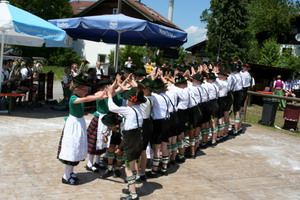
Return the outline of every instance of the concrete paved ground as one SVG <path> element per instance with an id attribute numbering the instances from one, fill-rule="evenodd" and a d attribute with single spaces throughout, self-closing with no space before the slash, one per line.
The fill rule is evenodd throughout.
<path id="1" fill-rule="evenodd" d="M 241 199 L 245 200 L 260 199 L 288 199 L 292 200 L 300 199 L 300 139 L 257 126 L 246 125 L 246 133 L 219 144 L 214 148 L 205 149 L 195 160 L 188 159 L 184 164 L 172 166 L 169 175 L 155 179 L 149 179 L 147 183 L 138 185 L 138 192 L 143 200 L 149 200 L 158 199 L 162 200 L 177 199 L 211 199 L 230 200 Z M 99 179 L 99 174 L 88 173 L 84 168 L 86 162 L 81 162 L 75 169 L 80 179 L 79 185 L 73 186 L 62 184 L 61 179 L 63 172 L 63 165 L 56 158 L 57 146 L 64 123 L 63 119 L 68 113 L 64 111 L 52 111 L 49 105 L 45 105 L 41 108 L 15 108 L 10 117 L 6 114 L 0 114 L 0 164 L 0 199 L 104 199 L 118 199 L 122 196 L 121 191 L 126 186 L 120 178 L 105 180 Z M 93 114 L 89 113 L 84 117 L 88 124 Z"/>

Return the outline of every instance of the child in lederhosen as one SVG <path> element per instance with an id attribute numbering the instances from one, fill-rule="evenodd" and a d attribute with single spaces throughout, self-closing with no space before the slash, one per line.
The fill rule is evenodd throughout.
<path id="1" fill-rule="evenodd" d="M 109 146 L 107 150 L 108 158 L 108 165 L 106 170 L 101 176 L 101 178 L 106 178 L 112 175 L 115 177 L 119 177 L 121 174 L 120 168 L 122 167 L 123 163 L 123 142 L 121 137 L 120 126 L 120 125 L 122 121 L 122 117 L 115 113 L 110 112 L 103 117 L 102 117 L 101 121 L 107 128 L 107 135 L 104 136 L 103 140 L 108 143 L 108 137 L 110 137 L 110 142 Z M 113 166 L 115 157 L 116 157 L 117 163 L 116 162 L 116 167 Z"/>
<path id="2" fill-rule="evenodd" d="M 138 199 L 135 186 L 136 179 L 136 175 L 134 175 L 133 171 L 136 171 L 136 163 L 140 156 L 143 149 L 142 132 L 143 119 L 142 112 L 139 105 L 146 102 L 146 100 L 142 91 L 136 87 L 131 88 L 128 92 L 124 93 L 123 97 L 127 100 L 127 106 L 120 107 L 115 104 L 112 99 L 115 94 L 115 87 L 109 87 L 108 96 L 108 106 L 110 111 L 117 113 L 125 117 L 125 121 L 122 127 L 123 147 L 125 163 L 125 168 L 126 178 L 128 185 L 128 190 L 124 190 L 123 193 L 129 193 L 128 197 L 123 197 L 120 199 L 129 200 L 134 199 Z"/>
<path id="3" fill-rule="evenodd" d="M 164 175 L 168 175 L 167 167 L 169 160 L 169 154 L 167 145 L 168 145 L 170 121 L 169 120 L 170 115 L 169 114 L 169 108 L 170 104 L 169 100 L 166 96 L 166 86 L 164 82 L 159 78 L 155 78 L 152 83 L 152 87 L 153 93 L 152 92 L 153 100 L 153 107 L 152 111 L 153 123 L 153 136 L 152 141 L 154 148 L 154 155 L 152 163 L 152 170 L 147 172 L 147 177 L 152 178 L 156 178 L 157 176 L 158 168 L 161 160 L 162 166 L 160 172 Z"/>
<path id="4" fill-rule="evenodd" d="M 70 88 L 73 92 L 73 94 L 70 98 L 69 103 L 69 116 L 66 121 L 61 137 L 59 144 L 57 157 L 65 166 L 64 174 L 62 178 L 62 183 L 67 184 L 75 185 L 78 178 L 73 171 L 74 166 L 78 166 L 79 162 L 85 159 L 87 155 L 87 144 L 86 125 L 85 120 L 83 116 L 84 112 L 84 108 L 83 103 L 86 102 L 94 101 L 98 99 L 102 99 L 107 97 L 107 90 L 96 92 L 95 95 L 86 96 L 90 83 L 82 79 L 78 78 L 73 78 L 73 80 L 71 83 Z"/>
<path id="5" fill-rule="evenodd" d="M 139 174 L 141 182 L 142 181 L 146 181 L 147 178 L 145 173 L 147 162 L 147 158 L 146 151 L 148 144 L 152 141 L 153 129 L 152 118 L 151 113 L 153 108 L 153 104 L 152 87 L 151 89 L 152 84 L 152 80 L 148 78 L 145 78 L 139 83 L 144 86 L 143 90 L 145 97 L 147 100 L 146 102 L 140 105 L 143 117 L 143 150 L 141 154 L 140 165 L 140 169 Z"/>

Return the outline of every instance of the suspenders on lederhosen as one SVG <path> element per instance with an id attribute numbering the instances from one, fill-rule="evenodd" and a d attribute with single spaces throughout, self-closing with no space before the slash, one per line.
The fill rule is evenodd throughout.
<path id="1" fill-rule="evenodd" d="M 123 132 L 123 138 L 124 146 L 123 144 L 124 156 L 126 162 L 131 162 L 131 161 L 139 159 L 141 153 L 143 148 L 142 137 L 142 130 L 140 126 L 139 125 L 138 115 L 136 110 L 133 108 L 132 108 L 136 115 L 136 119 L 138 128 L 130 130 L 124 131 Z"/>

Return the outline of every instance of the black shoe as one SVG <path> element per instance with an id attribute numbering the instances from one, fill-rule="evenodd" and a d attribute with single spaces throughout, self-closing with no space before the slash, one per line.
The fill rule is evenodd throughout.
<path id="1" fill-rule="evenodd" d="M 95 173 L 99 173 L 99 170 L 93 165 L 92 167 L 88 167 L 87 164 L 85 167 L 87 171 L 90 171 Z"/>
<path id="2" fill-rule="evenodd" d="M 216 141 L 214 142 L 211 141 L 210 143 L 210 147 L 211 146 L 213 147 L 217 145 L 217 142 Z"/>
<path id="3" fill-rule="evenodd" d="M 146 171 L 146 176 L 149 178 L 157 178 L 157 172 L 149 171 L 147 173 Z"/>
<path id="4" fill-rule="evenodd" d="M 131 194 L 130 193 L 129 189 L 122 189 L 122 193 L 127 195 Z"/>
<path id="5" fill-rule="evenodd" d="M 168 170 L 163 168 L 160 168 L 162 169 L 158 172 L 161 174 L 165 176 L 168 176 Z"/>
<path id="6" fill-rule="evenodd" d="M 197 155 L 195 154 L 191 155 L 192 160 L 193 159 L 196 159 Z"/>
<path id="7" fill-rule="evenodd" d="M 136 198 L 132 198 L 132 197 L 129 193 L 129 195 L 125 197 L 121 197 L 120 200 L 139 200 L 139 199 L 138 195 Z"/>
<path id="8" fill-rule="evenodd" d="M 176 161 L 178 163 L 184 163 L 186 159 L 184 157 L 182 158 L 177 158 Z"/>
<path id="9" fill-rule="evenodd" d="M 171 160 L 170 163 L 170 165 L 175 165 L 176 163 L 176 161 L 175 160 Z"/>
<path id="10" fill-rule="evenodd" d="M 121 176 L 121 171 L 118 169 L 117 169 L 113 171 L 113 177 L 116 178 Z"/>
<path id="11" fill-rule="evenodd" d="M 62 182 L 63 184 L 76 185 L 76 181 L 71 177 L 67 180 L 63 178 L 62 177 Z"/>
<path id="12" fill-rule="evenodd" d="M 234 131 L 233 130 L 229 130 L 231 131 L 228 131 L 228 135 L 234 135 Z"/>
<path id="13" fill-rule="evenodd" d="M 94 165 L 92 165 L 99 169 L 103 169 L 103 170 L 107 169 L 105 165 L 104 164 L 100 162 L 101 163 L 94 163 Z"/>
<path id="14" fill-rule="evenodd" d="M 202 142 L 200 148 L 202 149 L 206 149 L 208 146 L 207 142 Z"/>
<path id="15" fill-rule="evenodd" d="M 106 178 L 112 176 L 114 174 L 113 170 L 106 169 L 105 171 L 101 176 L 101 178 L 105 179 Z"/>
<path id="16" fill-rule="evenodd" d="M 139 179 L 144 182 L 148 181 L 147 180 L 147 176 L 145 175 L 141 175 Z"/>
<path id="17" fill-rule="evenodd" d="M 70 175 L 71 178 L 76 181 L 79 181 L 79 179 L 76 174 L 72 172 Z"/>

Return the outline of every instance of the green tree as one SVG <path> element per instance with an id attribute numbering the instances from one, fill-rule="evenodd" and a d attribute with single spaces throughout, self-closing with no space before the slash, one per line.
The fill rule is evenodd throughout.
<path id="1" fill-rule="evenodd" d="M 291 32 L 292 30 L 291 23 L 298 15 L 299 5 L 299 1 L 289 0 L 252 0 L 250 6 L 248 7 L 250 15 L 249 23 L 249 27 L 253 35 L 257 35 L 258 41 L 261 45 L 267 38 L 273 38 L 277 41 L 285 41 Z"/>
<path id="2" fill-rule="evenodd" d="M 216 60 L 219 51 L 220 58 L 224 60 L 229 60 L 236 56 L 243 59 L 247 50 L 248 45 L 247 44 L 248 30 L 246 29 L 248 26 L 248 12 L 247 8 L 248 4 L 248 0 L 233 0 L 225 0 L 221 1 L 217 0 L 211 0 L 210 6 L 209 10 L 204 10 L 201 16 L 200 20 L 207 23 L 207 37 L 208 35 L 207 52 L 212 60 Z"/>
<path id="3" fill-rule="evenodd" d="M 263 43 L 263 46 L 260 52 L 260 56 L 259 63 L 260 64 L 271 66 L 277 66 L 280 56 L 280 48 L 275 39 L 269 39 Z"/>
<path id="4" fill-rule="evenodd" d="M 51 19 L 63 18 L 72 17 L 73 13 L 69 0 L 10 0 L 10 3 L 15 6 L 27 11 L 42 18 L 46 20 Z"/>

